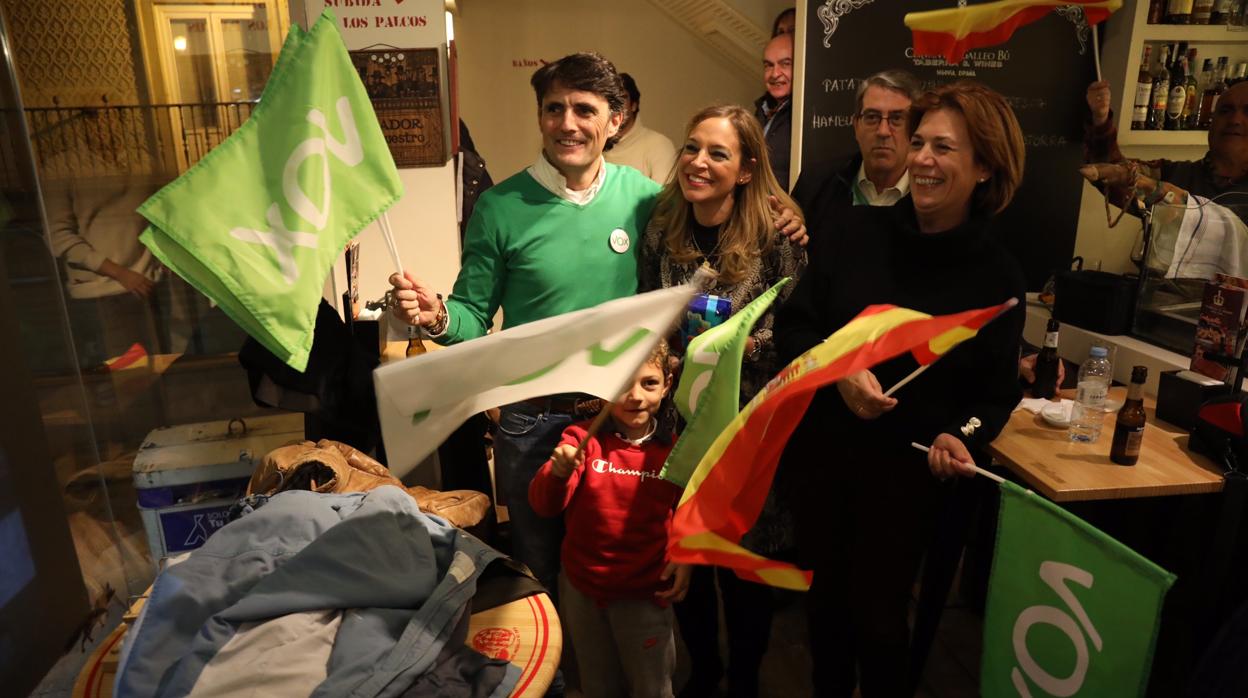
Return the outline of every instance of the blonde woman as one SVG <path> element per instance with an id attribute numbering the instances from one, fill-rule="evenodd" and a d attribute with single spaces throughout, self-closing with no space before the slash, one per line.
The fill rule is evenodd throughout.
<path id="1" fill-rule="evenodd" d="M 690 120 L 685 139 L 644 236 L 640 262 L 640 291 L 647 291 L 686 283 L 705 262 L 718 274 L 715 280 L 695 302 L 673 343 L 673 352 L 683 354 L 688 339 L 738 311 L 785 276 L 793 278 L 774 305 L 778 306 L 793 288 L 806 262 L 804 251 L 775 230 L 773 211 L 798 208 L 773 176 L 761 127 L 751 113 L 736 105 L 716 105 L 701 110 Z M 728 675 L 731 695 L 757 695 L 759 665 L 767 646 L 771 619 L 771 592 L 766 587 L 741 580 L 728 570 L 696 569 L 687 599 L 675 608 L 694 667 L 684 695 L 711 695 L 724 670 L 718 654 L 715 575 L 723 595 L 729 650 Z M 777 371 L 772 339 L 773 314 L 769 311 L 758 320 L 748 340 L 741 378 L 741 404 L 747 402 Z M 759 521 L 742 542 L 754 551 L 771 555 L 791 545 L 789 530 L 769 500 Z"/>

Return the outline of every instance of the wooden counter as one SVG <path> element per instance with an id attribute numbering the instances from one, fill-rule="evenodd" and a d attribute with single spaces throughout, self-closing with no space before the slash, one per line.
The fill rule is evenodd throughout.
<path id="1" fill-rule="evenodd" d="M 1133 466 L 1120 466 L 1109 459 L 1115 415 L 1107 414 L 1100 438 L 1092 444 L 1070 442 L 1067 429 L 1052 427 L 1038 415 L 1021 409 L 1015 411 L 1004 430 L 987 449 L 988 453 L 1016 474 L 1032 488 L 1056 502 L 1133 498 L 1183 494 L 1215 493 L 1223 488 L 1222 470 L 1209 459 L 1188 449 L 1188 432 L 1156 419 L 1154 398 L 1145 396 L 1147 421 L 1139 462 Z M 1111 399 L 1121 402 L 1125 395 L 1126 387 L 1111 389 Z M 1063 391 L 1062 397 L 1073 398 L 1072 391 Z"/>

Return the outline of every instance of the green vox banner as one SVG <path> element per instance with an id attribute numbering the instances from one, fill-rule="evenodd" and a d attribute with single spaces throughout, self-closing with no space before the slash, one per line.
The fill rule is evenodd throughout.
<path id="1" fill-rule="evenodd" d="M 260 101 L 249 120 L 188 171 L 151 197 L 138 210 L 151 224 L 140 238 L 165 264 L 221 306 L 224 312 L 267 348 L 297 370 L 305 369 L 325 277 L 344 245 L 403 194 L 400 180 L 369 100 L 339 34 L 334 15 L 327 9 L 308 32 L 292 27 Z"/>
<path id="2" fill-rule="evenodd" d="M 986 696 L 1112 696 L 1145 695 L 1162 603 L 1176 577 L 1052 502 L 1007 482 L 1002 485 L 1000 518 L 984 628 L 980 692 Z"/>

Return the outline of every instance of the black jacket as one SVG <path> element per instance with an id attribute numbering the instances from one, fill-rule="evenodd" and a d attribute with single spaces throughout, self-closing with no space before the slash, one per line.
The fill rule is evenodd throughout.
<path id="1" fill-rule="evenodd" d="M 769 126 L 763 107 L 771 97 L 765 94 L 755 101 L 756 117 L 765 130 L 765 139 L 768 147 L 770 160 L 773 172 L 782 188 L 787 192 L 789 188 L 792 107 L 792 98 L 785 101 L 772 116 Z"/>
<path id="2" fill-rule="evenodd" d="M 892 304 L 935 315 L 954 313 L 999 304 L 1014 296 L 1020 304 L 988 324 L 976 336 L 953 349 L 897 394 L 898 406 L 875 421 L 858 420 L 846 407 L 834 385 L 819 391 L 804 420 L 817 420 L 825 445 L 844 439 L 878 445 L 882 452 L 906 451 L 912 441 L 929 445 L 938 433 L 949 433 L 963 440 L 972 451 L 992 440 L 1001 431 L 1022 395 L 1016 380 L 1019 342 L 1024 321 L 1025 278 L 1013 257 L 994 239 L 987 219 L 976 218 L 953 230 L 937 234 L 919 233 L 911 200 L 905 199 L 893 207 L 851 207 L 838 219 L 817 225 L 814 234 L 820 241 L 820 254 L 812 255 L 809 266 L 789 300 L 777 313 L 774 337 L 781 365 L 791 360 L 836 331 L 870 304 Z M 885 390 L 918 367 L 914 359 L 908 353 L 871 368 Z M 983 423 L 971 438 L 964 438 L 959 429 L 974 416 Z"/>
<path id="3" fill-rule="evenodd" d="M 801 208 L 809 230 L 813 231 L 825 221 L 835 220 L 843 209 L 853 206 L 853 188 L 858 171 L 862 164 L 862 155 L 856 151 L 853 155 L 803 168 L 798 180 L 792 191 L 792 197 Z"/>

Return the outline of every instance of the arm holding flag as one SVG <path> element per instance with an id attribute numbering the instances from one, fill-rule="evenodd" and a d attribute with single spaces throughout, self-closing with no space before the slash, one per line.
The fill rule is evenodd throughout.
<path id="1" fill-rule="evenodd" d="M 560 515 L 571 502 L 584 472 L 584 464 L 591 448 L 597 454 L 598 444 L 595 439 L 590 439 L 586 446 L 586 450 L 577 455 L 577 446 L 585 429 L 577 427 L 571 427 L 563 433 L 561 441 L 548 461 L 542 465 L 529 484 L 529 502 L 535 512 L 541 516 L 552 517 Z"/>
<path id="2" fill-rule="evenodd" d="M 1187 200 L 1187 192 L 1164 180 L 1172 166 L 1171 161 L 1160 159 L 1147 161 L 1128 158 L 1121 152 L 1117 140 L 1118 133 L 1110 106 L 1113 97 L 1108 81 L 1098 81 L 1088 85 L 1086 97 L 1092 118 L 1085 128 L 1084 145 L 1084 161 L 1089 164 L 1081 169 L 1081 173 L 1104 194 L 1108 202 L 1135 215 L 1139 215 L 1139 209 L 1130 205 L 1134 199 L 1142 199 L 1148 206 L 1166 196 L 1168 202 L 1179 205 Z"/>
<path id="3" fill-rule="evenodd" d="M 506 282 L 506 270 L 496 228 L 487 214 L 490 197 L 481 197 L 466 229 L 461 267 L 451 298 L 442 303 L 431 289 L 405 271 L 403 278 L 396 274 L 389 277 L 397 303 L 394 313 L 397 318 L 409 324 L 423 326 L 439 344 L 452 344 L 483 336 L 487 333 L 500 305 Z"/>

